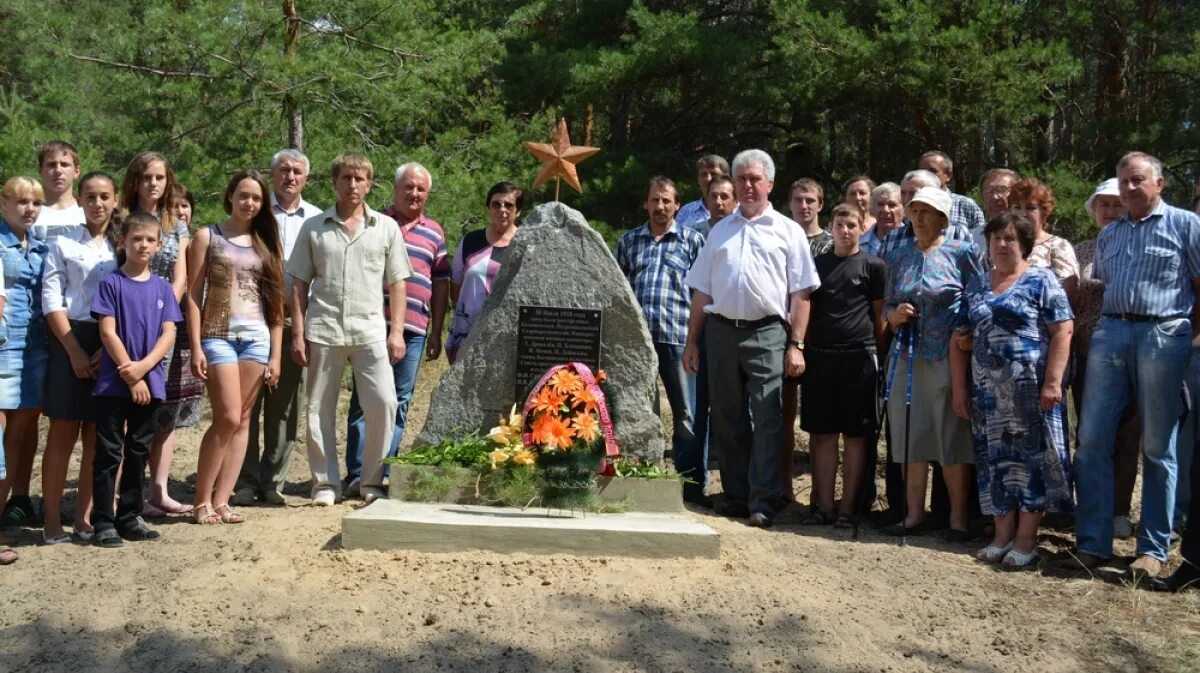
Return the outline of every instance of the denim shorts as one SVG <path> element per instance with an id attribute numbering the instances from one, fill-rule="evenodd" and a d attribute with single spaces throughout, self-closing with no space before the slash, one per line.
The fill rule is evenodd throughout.
<path id="1" fill-rule="evenodd" d="M 270 354 L 270 342 L 262 339 L 228 339 L 208 337 L 202 339 L 202 349 L 207 361 L 208 366 L 228 364 L 235 364 L 241 361 L 250 361 L 265 365 L 268 363 Z"/>

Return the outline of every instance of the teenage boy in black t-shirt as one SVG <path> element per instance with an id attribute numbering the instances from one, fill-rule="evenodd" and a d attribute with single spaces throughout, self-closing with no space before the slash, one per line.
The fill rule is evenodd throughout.
<path id="1" fill-rule="evenodd" d="M 815 525 L 835 522 L 838 527 L 853 527 L 857 492 L 866 474 L 866 443 L 877 427 L 877 340 L 884 327 L 881 316 L 885 279 L 884 261 L 860 251 L 858 240 L 864 229 L 861 212 L 843 203 L 832 211 L 831 230 L 834 240 L 833 250 L 815 257 L 815 264 L 822 283 L 812 294 L 812 306 L 806 341 L 809 363 L 802 380 L 801 428 L 810 433 L 814 493 L 817 506 L 802 522 Z M 844 438 L 843 495 L 839 509 L 834 512 L 834 487 L 838 462 L 837 447 L 839 434 Z"/>

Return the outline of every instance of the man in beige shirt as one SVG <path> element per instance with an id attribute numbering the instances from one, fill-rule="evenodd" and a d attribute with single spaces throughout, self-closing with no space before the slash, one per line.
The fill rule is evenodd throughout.
<path id="1" fill-rule="evenodd" d="M 350 361 L 366 423 L 360 495 L 367 504 L 382 496 L 383 458 L 390 445 L 397 403 L 392 366 L 404 356 L 405 279 L 412 274 L 399 226 L 392 218 L 370 209 L 365 202 L 374 171 L 367 156 L 346 153 L 334 160 L 331 171 L 336 200 L 334 207 L 304 222 L 286 267 L 292 281 L 293 359 L 309 369 L 307 381 L 308 456 L 313 478 L 312 505 L 331 506 L 340 497 L 335 421 L 342 372 L 346 362 Z M 383 320 L 383 288 L 386 282 L 390 294 L 391 328 Z"/>

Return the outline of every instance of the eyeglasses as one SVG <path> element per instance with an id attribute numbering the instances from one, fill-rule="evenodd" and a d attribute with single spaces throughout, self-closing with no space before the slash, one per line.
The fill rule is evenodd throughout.
<path id="1" fill-rule="evenodd" d="M 500 209 L 511 210 L 516 210 L 517 208 L 516 204 L 511 202 L 498 201 L 494 201 L 489 204 L 489 208 L 500 210 Z"/>
<path id="2" fill-rule="evenodd" d="M 983 194 L 986 196 L 1007 197 L 1011 190 L 1007 187 L 990 187 L 982 190 Z"/>

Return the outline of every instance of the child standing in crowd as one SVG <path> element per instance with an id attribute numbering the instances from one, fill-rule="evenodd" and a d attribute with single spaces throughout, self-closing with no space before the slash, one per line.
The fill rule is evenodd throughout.
<path id="1" fill-rule="evenodd" d="M 0 528 L 16 527 L 32 524 L 35 515 L 29 491 L 38 433 L 38 423 L 44 390 L 47 356 L 45 327 L 41 307 L 41 281 L 47 246 L 30 234 L 45 197 L 38 181 L 25 177 L 12 177 L 0 190 L 4 218 L 0 222 L 0 262 L 4 268 L 3 283 L 7 295 L 3 315 L 3 330 L 7 340 L 0 348 L 0 426 L 5 436 L 7 478 L 0 482 L 0 499 L 6 502 L 0 518 Z"/>
<path id="2" fill-rule="evenodd" d="M 191 340 L 193 374 L 207 382 L 214 418 L 201 443 L 193 514 L 197 524 L 242 523 L 246 519 L 228 505 L 246 454 L 250 413 L 263 382 L 274 386 L 280 374 L 283 315 L 281 245 L 274 216 L 266 205 L 269 194 L 265 178 L 254 170 L 235 173 L 225 191 L 224 208 L 229 216 L 225 223 L 199 230 L 189 253 L 188 332 Z"/>
<path id="3" fill-rule="evenodd" d="M 141 517 L 145 463 L 153 437 L 155 412 L 166 396 L 163 360 L 172 348 L 177 322 L 183 320 L 171 286 L 151 270 L 151 262 L 162 246 L 161 223 L 147 213 L 135 213 L 126 220 L 121 242 L 121 267 L 102 281 L 92 303 L 92 313 L 98 320 L 103 349 L 94 395 L 97 412 L 97 444 L 94 462 L 94 494 L 92 520 L 96 544 L 103 547 L 122 547 L 123 540 L 154 540 L 161 535 L 147 526 Z M 114 513 L 114 495 L 119 499 Z M 120 471 L 119 489 L 115 482 Z"/>
<path id="4" fill-rule="evenodd" d="M 822 525 L 835 522 L 834 491 L 836 478 L 838 436 L 842 435 L 846 452 L 842 464 L 843 496 L 836 513 L 837 527 L 853 526 L 855 505 L 867 463 L 865 441 L 875 433 L 877 425 L 877 390 L 878 363 L 876 347 L 884 328 L 881 315 L 886 278 L 884 262 L 859 250 L 859 238 L 864 231 L 861 210 L 846 203 L 833 209 L 831 228 L 835 248 L 814 258 L 821 285 L 812 294 L 812 306 L 807 338 L 808 365 L 802 380 L 801 428 L 811 434 L 813 485 L 817 506 L 802 523 Z"/>
<path id="5" fill-rule="evenodd" d="M 186 252 L 190 238 L 188 222 L 176 217 L 173 206 L 177 197 L 185 192 L 178 183 L 169 164 L 163 155 L 155 152 L 141 152 L 134 157 L 126 171 L 121 188 L 121 205 L 130 213 L 142 212 L 150 215 L 160 223 L 161 245 L 151 264 L 151 270 L 170 284 L 181 306 L 186 287 Z M 155 421 L 155 436 L 150 455 L 152 489 L 146 516 L 190 513 L 192 507 L 178 502 L 167 493 L 168 478 L 174 450 L 175 428 L 197 426 L 200 418 L 202 386 L 192 376 L 188 362 L 190 354 L 178 352 L 189 347 L 187 339 L 183 339 L 165 361 L 167 397 L 164 404 L 160 405 Z"/>
<path id="6" fill-rule="evenodd" d="M 154 422 L 154 443 L 150 447 L 150 493 L 143 516 L 160 517 L 170 514 L 186 514 L 192 511 L 192 505 L 178 502 L 166 491 L 171 475 L 171 460 L 175 453 L 175 431 L 179 428 L 193 428 L 200 425 L 200 414 L 204 396 L 204 383 L 192 373 L 192 346 L 186 322 L 181 322 L 175 334 L 175 347 L 163 365 L 167 375 L 167 401 L 160 406 Z M 175 216 L 176 231 L 182 236 L 186 236 L 192 222 L 192 215 L 196 209 L 196 200 L 186 186 L 180 183 L 172 199 L 171 214 Z M 180 301 L 179 310 L 186 315 L 186 305 Z M 175 260 L 185 259 L 182 249 Z"/>
<path id="7" fill-rule="evenodd" d="M 79 541 L 89 540 L 93 532 L 89 523 L 92 495 L 92 471 L 97 414 L 92 394 L 101 348 L 98 324 L 90 310 L 99 282 L 117 268 L 113 230 L 117 217 L 116 183 L 110 175 L 97 172 L 85 175 L 80 184 L 80 197 L 83 202 L 86 225 L 60 234 L 51 242 L 43 276 L 42 307 L 53 338 L 49 339 L 49 360 L 44 413 L 51 420 L 42 469 L 44 543 L 50 545 L 73 539 L 64 533 L 60 518 L 61 502 L 71 455 L 81 432 L 83 449 L 74 519 L 74 538 Z"/>

